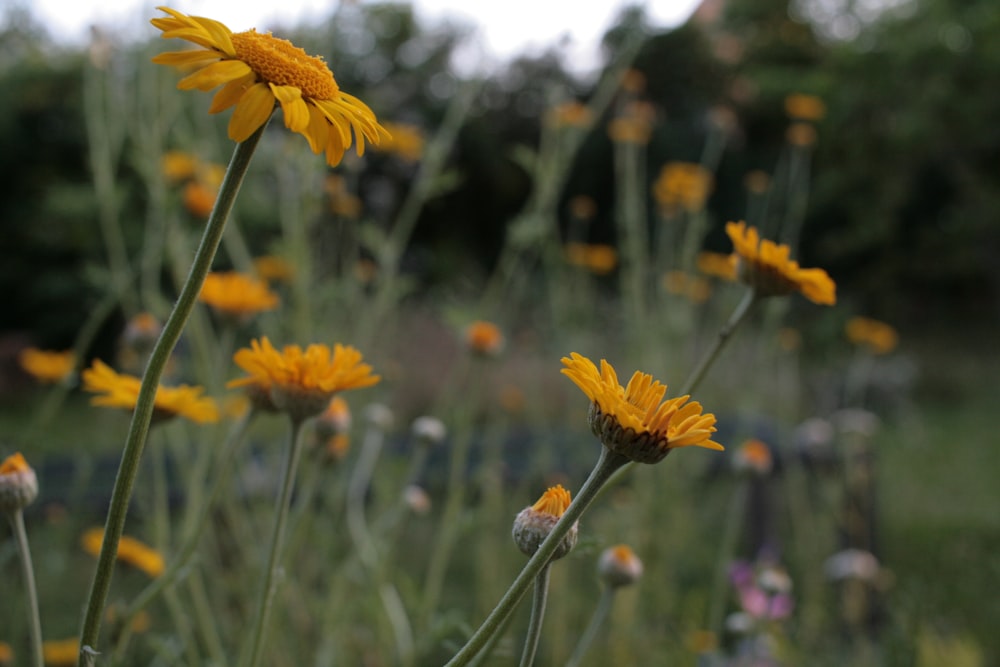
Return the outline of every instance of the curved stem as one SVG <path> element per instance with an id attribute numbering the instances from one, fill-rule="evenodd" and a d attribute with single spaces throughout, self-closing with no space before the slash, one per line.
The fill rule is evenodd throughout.
<path id="1" fill-rule="evenodd" d="M 80 667 L 87 666 L 96 647 L 102 617 L 110 587 L 119 542 L 124 529 L 127 512 L 153 412 L 156 393 L 162 373 L 190 315 L 219 245 L 229 215 L 254 151 L 265 128 L 266 123 L 245 141 L 237 145 L 223 181 L 215 206 L 207 224 L 186 281 L 181 290 L 176 303 L 152 352 L 142 381 L 109 506 L 102 545 L 87 604 L 80 636 Z"/>
<path id="2" fill-rule="evenodd" d="M 32 666 L 37 667 L 43 667 L 42 637 L 37 594 L 28 540 L 23 519 L 23 511 L 19 509 L 7 513 L 17 544 L 19 557 L 21 561 L 27 603 L 32 655 Z"/>
<path id="3" fill-rule="evenodd" d="M 303 442 L 302 429 L 303 419 L 292 419 L 291 426 L 290 440 L 282 476 L 282 483 L 276 503 L 276 513 L 271 536 L 268 560 L 264 573 L 261 594 L 254 624 L 249 634 L 251 643 L 247 658 L 239 663 L 248 667 L 256 667 L 259 661 L 268 619 L 276 588 L 275 576 L 278 569 L 292 493 Z"/>
<path id="4" fill-rule="evenodd" d="M 565 667 L 577 667 L 580 663 L 607 617 L 611 608 L 615 593 L 617 589 L 611 586 L 605 586 L 593 615 L 586 629 L 579 639 L 578 643 Z"/>
<path id="5" fill-rule="evenodd" d="M 568 508 L 535 553 L 529 560 L 493 610 L 458 653 L 447 663 L 446 667 L 460 667 L 466 665 L 486 644 L 492 635 L 499 630 L 542 568 L 546 566 L 564 536 L 597 496 L 600 489 L 615 472 L 628 462 L 627 458 L 602 447 L 601 455 L 593 470 Z"/>
<path id="6" fill-rule="evenodd" d="M 535 578 L 531 615 L 522 655 L 520 667 L 529 667 L 533 665 L 540 637 L 547 602 L 550 574 L 551 562 L 545 564 Z"/>

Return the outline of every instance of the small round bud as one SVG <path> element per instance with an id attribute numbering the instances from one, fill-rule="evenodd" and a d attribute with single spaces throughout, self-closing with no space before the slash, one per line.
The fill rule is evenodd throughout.
<path id="1" fill-rule="evenodd" d="M 6 458 L 0 465 L 0 511 L 11 512 L 20 510 L 35 500 L 38 494 L 38 485 L 36 473 L 27 463 L 22 454 L 18 452 Z"/>
<path id="2" fill-rule="evenodd" d="M 603 551 L 598 562 L 598 573 L 601 579 L 609 586 L 614 588 L 635 583 L 643 575 L 643 565 L 641 561 L 631 548 L 623 544 L 619 544 Z"/>
<path id="3" fill-rule="evenodd" d="M 766 443 L 757 439 L 749 439 L 737 448 L 732 459 L 732 467 L 736 473 L 747 473 L 752 475 L 767 476 L 773 468 L 773 457 L 770 449 Z"/>
<path id="4" fill-rule="evenodd" d="M 442 443 L 447 435 L 447 428 L 441 420 L 431 416 L 422 416 L 415 419 L 411 426 L 411 431 L 414 437 L 418 439 L 422 444 L 434 445 Z"/>
<path id="5" fill-rule="evenodd" d="M 404 501 L 409 510 L 417 515 L 425 515 L 430 511 L 432 503 L 430 497 L 424 489 L 417 485 L 409 485 L 404 490 Z"/>
<path id="6" fill-rule="evenodd" d="M 522 552 L 529 556 L 533 555 L 555 526 L 568 507 L 571 501 L 571 494 L 559 484 L 548 489 L 535 504 L 524 509 L 516 517 L 513 526 L 512 535 L 515 543 Z M 574 524 L 562 539 L 552 557 L 552 561 L 561 558 L 567 554 L 575 547 L 578 537 L 578 522 Z"/>
<path id="7" fill-rule="evenodd" d="M 387 431 L 392 428 L 394 420 L 394 416 L 389 407 L 379 403 L 372 403 L 365 409 L 365 416 L 369 424 L 373 427 L 383 431 Z"/>
<path id="8" fill-rule="evenodd" d="M 474 321 L 466 330 L 465 335 L 468 348 L 475 354 L 488 357 L 498 356 L 504 345 L 504 337 L 499 328 L 494 323 L 483 321 Z"/>

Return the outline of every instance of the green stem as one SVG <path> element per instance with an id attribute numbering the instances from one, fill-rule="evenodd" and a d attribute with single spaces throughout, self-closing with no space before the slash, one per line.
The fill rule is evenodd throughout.
<path id="1" fill-rule="evenodd" d="M 219 245 L 226 222 L 255 149 L 267 123 L 245 141 L 237 145 L 220 189 L 216 204 L 209 219 L 186 281 L 160 336 L 152 351 L 140 388 L 114 487 L 107 516 L 103 541 L 87 604 L 80 637 L 80 667 L 86 667 L 97 644 L 102 617 L 110 587 L 119 543 L 127 516 L 127 512 L 153 412 L 156 394 L 163 371 L 190 315 Z"/>
<path id="2" fill-rule="evenodd" d="M 757 301 L 757 292 L 750 287 L 728 320 L 720 330 L 711 349 L 703 356 L 699 364 L 688 378 L 680 392 L 681 396 L 692 393 L 699 384 L 707 371 L 715 361 L 723 348 L 753 304 Z"/>
<path id="3" fill-rule="evenodd" d="M 42 637 L 37 594 L 28 540 L 23 519 L 23 511 L 19 509 L 7 513 L 16 540 L 21 563 L 28 608 L 28 615 L 32 655 L 32 666 L 37 667 L 43 667 Z"/>
<path id="4" fill-rule="evenodd" d="M 277 585 L 275 579 L 277 571 L 297 468 L 303 444 L 301 419 L 292 419 L 290 441 L 284 468 L 281 488 L 276 503 L 276 513 L 270 543 L 270 550 L 254 625 L 249 634 L 251 644 L 246 659 L 241 659 L 239 664 L 249 667 L 256 667 L 260 659 L 266 627 Z"/>
<path id="5" fill-rule="evenodd" d="M 749 492 L 749 484 L 746 478 L 740 480 L 739 485 L 733 492 L 725 520 L 709 602 L 709 615 L 707 627 L 711 632 L 721 633 L 724 618 L 726 583 L 728 567 L 735 553 L 743 521 L 743 510 L 746 505 Z"/>
<path id="6" fill-rule="evenodd" d="M 565 667 L 577 667 L 580 663 L 611 610 L 612 604 L 617 588 L 610 586 L 606 586 L 603 590 L 597 606 L 591 619 Z"/>
<path id="7" fill-rule="evenodd" d="M 601 455 L 592 472 L 552 531 L 529 560 L 493 610 L 458 653 L 447 663 L 446 667 L 460 667 L 466 665 L 486 644 L 492 635 L 499 630 L 543 567 L 547 565 L 562 539 L 593 501 L 601 488 L 616 471 L 628 462 L 627 458 L 602 447 Z"/>
<path id="8" fill-rule="evenodd" d="M 551 562 L 545 564 L 535 578 L 531 615 L 520 664 L 520 667 L 531 667 L 534 662 L 540 637 L 547 601 L 551 566 Z"/>

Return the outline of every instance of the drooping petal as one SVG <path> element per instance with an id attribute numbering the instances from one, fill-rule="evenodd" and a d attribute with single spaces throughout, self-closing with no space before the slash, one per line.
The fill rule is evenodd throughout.
<path id="1" fill-rule="evenodd" d="M 218 113 L 238 103 L 240 99 L 255 80 L 255 75 L 252 73 L 231 81 L 217 91 L 209 108 L 209 113 Z"/>
<path id="2" fill-rule="evenodd" d="M 228 131 L 229 138 L 238 142 L 244 141 L 267 121 L 274 109 L 275 99 L 273 94 L 267 84 L 257 83 L 250 87 L 240 99 L 234 111 L 229 124 Z"/>
<path id="3" fill-rule="evenodd" d="M 285 125 L 290 130 L 301 133 L 308 127 L 310 119 L 309 110 L 303 99 L 302 92 L 299 88 L 292 86 L 280 86 L 270 83 L 270 89 L 282 108 Z"/>
<path id="4" fill-rule="evenodd" d="M 178 84 L 178 88 L 184 90 L 197 89 L 203 91 L 209 91 L 218 86 L 253 73 L 250 67 L 244 62 L 237 60 L 223 60 L 209 65 L 183 78 Z"/>

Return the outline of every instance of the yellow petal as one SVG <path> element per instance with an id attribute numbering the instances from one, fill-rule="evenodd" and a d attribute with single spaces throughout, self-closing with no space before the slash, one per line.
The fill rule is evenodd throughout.
<path id="1" fill-rule="evenodd" d="M 254 81 L 255 75 L 251 73 L 247 75 L 231 81 L 221 88 L 215 95 L 209 109 L 209 113 L 218 113 L 236 104 Z"/>
<path id="2" fill-rule="evenodd" d="M 206 91 L 252 73 L 251 68 L 244 62 L 237 60 L 223 60 L 211 64 L 184 78 L 178 84 L 178 88 L 184 90 L 196 89 Z"/>
<path id="3" fill-rule="evenodd" d="M 176 52 L 167 52 L 159 54 L 151 59 L 153 63 L 180 67 L 184 67 L 207 62 L 220 60 L 222 56 L 219 52 L 212 50 L 203 50 L 199 49 Z"/>
<path id="4" fill-rule="evenodd" d="M 310 121 L 309 110 L 302 98 L 302 91 L 296 86 L 281 86 L 270 83 L 270 88 L 274 96 L 281 105 L 284 117 L 285 126 L 290 130 L 301 133 L 308 127 Z"/>
<path id="5" fill-rule="evenodd" d="M 228 131 L 229 138 L 238 142 L 244 141 L 267 121 L 274 109 L 275 97 L 266 83 L 257 83 L 250 87 L 240 99 L 234 111 L 229 124 Z"/>

